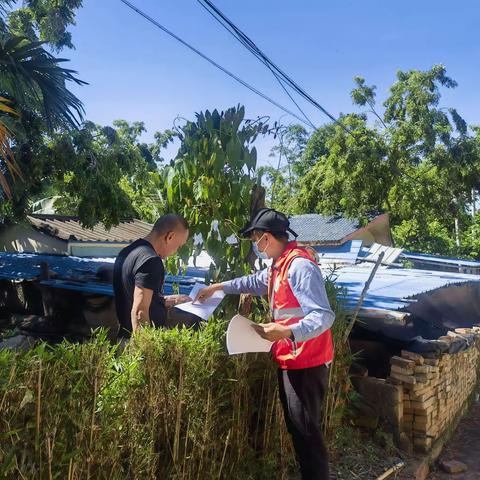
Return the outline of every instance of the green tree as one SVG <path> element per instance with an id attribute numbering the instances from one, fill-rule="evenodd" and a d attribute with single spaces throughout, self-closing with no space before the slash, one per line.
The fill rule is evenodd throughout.
<path id="1" fill-rule="evenodd" d="M 281 210 L 287 213 L 291 212 L 293 205 L 291 190 L 286 166 L 280 167 L 281 168 L 270 166 L 262 166 L 257 169 L 257 174 L 260 181 L 266 190 L 266 199 L 269 207 Z"/>
<path id="2" fill-rule="evenodd" d="M 3 127 L 4 132 L 8 132 L 8 151 L 4 150 L 0 161 L 2 165 L 0 178 L 3 178 L 3 185 L 9 183 L 11 187 L 3 188 L 3 195 L 8 195 L 12 189 L 9 200 L 1 203 L 0 210 L 2 216 L 21 216 L 28 206 L 28 199 L 41 189 L 42 180 L 50 168 L 48 159 L 41 155 L 45 151 L 47 134 L 56 130 L 77 128 L 83 115 L 83 106 L 79 99 L 67 89 L 66 84 L 72 82 L 80 85 L 84 83 L 76 77 L 75 72 L 62 66 L 64 60 L 55 58 L 43 48 L 41 44 L 0 31 L 0 97 L 4 98 L 7 106 L 15 111 L 15 115 L 10 111 L 0 111 L 0 123 Z M 11 184 L 16 172 L 16 184 Z"/>
<path id="3" fill-rule="evenodd" d="M 278 142 L 271 150 L 270 157 L 276 159 L 276 166 L 265 166 L 259 167 L 258 172 L 259 177 L 266 188 L 268 205 L 274 208 L 279 209 L 287 213 L 293 213 L 297 210 L 295 200 L 295 196 L 298 190 L 299 181 L 304 174 L 305 164 L 304 166 L 303 157 L 308 138 L 308 132 L 303 126 L 294 124 L 287 127 L 281 126 L 275 129 L 275 136 Z"/>
<path id="4" fill-rule="evenodd" d="M 83 107 L 79 99 L 66 88 L 66 83 L 71 82 L 82 84 L 73 71 L 62 67 L 62 63 L 66 60 L 53 57 L 44 47 L 44 43 L 48 43 L 54 50 L 59 50 L 65 46 L 71 47 L 71 38 L 66 28 L 74 22 L 74 13 L 81 5 L 81 0 L 26 0 L 21 3 L 14 0 L 0 0 L 0 95 L 1 99 L 0 118 L 0 197 L 8 197 L 9 201 L 0 203 L 0 214 L 4 217 L 19 214 L 24 210 L 28 196 L 27 191 L 35 194 L 39 180 L 33 176 L 42 169 L 39 164 L 32 165 L 38 149 L 44 142 L 45 134 L 56 129 L 77 127 L 82 117 Z M 11 180 L 18 179 L 15 191 L 11 192 Z M 24 173 L 28 170 L 28 178 Z"/>
<path id="5" fill-rule="evenodd" d="M 471 201 L 471 191 L 479 188 L 480 159 L 477 140 L 470 132 L 465 122 L 455 109 L 445 109 L 440 106 L 441 88 L 454 88 L 457 84 L 446 75 L 445 67 L 438 65 L 427 71 L 413 70 L 399 73 L 381 112 L 376 107 L 376 87 L 367 85 L 362 77 L 355 77 L 356 88 L 352 92 L 352 100 L 358 106 L 364 108 L 364 113 L 344 115 L 341 120 L 347 131 L 338 125 L 329 125 L 316 132 L 316 142 L 309 141 L 305 155 L 313 166 L 302 180 L 298 201 L 303 210 L 343 214 L 362 218 L 375 211 L 387 211 L 391 213 L 394 237 L 399 245 L 441 253 L 452 253 L 455 249 L 455 218 L 461 224 L 469 221 L 467 210 Z"/>
<path id="6" fill-rule="evenodd" d="M 82 5 L 82 0 L 24 0 L 21 2 L 14 0 L 0 0 L 0 11 L 3 7 L 4 16 L 6 13 L 6 22 L 11 33 L 18 36 L 24 37 L 33 42 L 40 41 L 48 43 L 51 48 L 56 51 L 61 51 L 64 47 L 73 48 L 71 33 L 67 30 L 69 26 L 74 25 L 76 12 Z"/>
<path id="7" fill-rule="evenodd" d="M 216 279 L 224 277 L 228 271 L 233 275 L 244 273 L 250 268 L 245 260 L 250 249 L 249 243 L 244 241 L 228 242 L 248 220 L 252 201 L 252 191 L 256 183 L 255 172 L 257 161 L 257 153 L 253 144 L 258 136 L 269 133 L 269 127 L 261 120 L 245 120 L 245 108 L 240 106 L 221 112 L 216 110 L 198 113 L 194 122 L 188 121 L 180 130 L 178 134 L 181 144 L 178 154 L 164 172 L 165 177 L 168 209 L 184 215 L 191 225 L 196 254 L 205 248 L 216 264 L 216 270 L 211 271 L 211 276 Z M 189 254 L 188 247 L 183 253 L 185 260 Z"/>
<path id="8" fill-rule="evenodd" d="M 142 122 L 129 123 L 122 120 L 114 121 L 117 128 L 99 126 L 87 121 L 79 130 L 68 131 L 53 135 L 49 143 L 47 156 L 54 168 L 50 177 L 52 188 L 50 194 L 61 197 L 55 202 L 59 213 L 79 216 L 85 226 L 90 227 L 101 221 L 107 228 L 118 223 L 122 218 L 137 217 L 153 223 L 164 210 L 163 182 L 159 170 L 150 164 L 151 155 L 145 155 L 145 150 L 149 152 L 149 147 L 139 141 L 139 136 L 145 131 Z"/>

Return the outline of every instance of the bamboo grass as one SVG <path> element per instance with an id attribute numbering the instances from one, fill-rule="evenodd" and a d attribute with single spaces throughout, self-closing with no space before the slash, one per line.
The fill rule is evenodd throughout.
<path id="1" fill-rule="evenodd" d="M 157 478 L 191 480 L 215 479 L 253 480 L 290 478 L 295 466 L 292 444 L 286 429 L 278 396 L 276 368 L 269 356 L 260 354 L 229 357 L 225 350 L 225 321 L 216 319 L 197 332 L 186 330 L 142 330 L 120 353 L 118 347 L 110 343 L 105 332 L 100 332 L 89 342 L 82 344 L 63 343 L 55 346 L 42 344 L 29 351 L 0 351 L 0 477 L 5 479 L 138 480 Z M 347 347 L 336 345 L 336 359 L 331 369 L 330 390 L 326 400 L 325 434 L 331 438 L 345 411 L 349 389 L 348 372 L 350 357 Z M 340 338 L 345 324 L 339 314 L 334 338 Z"/>

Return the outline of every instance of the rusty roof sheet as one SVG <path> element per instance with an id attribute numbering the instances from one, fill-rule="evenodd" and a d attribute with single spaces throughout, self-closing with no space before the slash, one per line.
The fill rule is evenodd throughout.
<path id="1" fill-rule="evenodd" d="M 73 217 L 56 215 L 32 214 L 27 217 L 30 223 L 37 229 L 47 234 L 63 240 L 85 242 L 111 242 L 128 243 L 145 236 L 151 231 L 152 225 L 148 223 L 135 219 L 130 219 L 122 221 L 119 225 L 113 226 L 110 230 L 106 230 L 102 224 L 97 224 L 91 229 L 82 227 L 77 217 Z"/>

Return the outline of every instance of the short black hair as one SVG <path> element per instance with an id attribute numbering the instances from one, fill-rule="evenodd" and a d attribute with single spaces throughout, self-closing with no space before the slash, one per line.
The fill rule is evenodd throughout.
<path id="1" fill-rule="evenodd" d="M 188 230 L 189 228 L 188 222 L 186 220 L 183 216 L 176 214 L 166 214 L 159 218 L 155 223 L 152 229 L 153 232 L 158 235 L 163 235 L 175 230 L 179 228 L 183 228 L 184 230 Z"/>

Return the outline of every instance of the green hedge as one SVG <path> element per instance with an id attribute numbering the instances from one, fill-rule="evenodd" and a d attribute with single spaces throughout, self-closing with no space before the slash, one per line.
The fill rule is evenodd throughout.
<path id="1" fill-rule="evenodd" d="M 198 333 L 188 330 L 144 330 L 121 353 L 100 334 L 86 344 L 65 343 L 55 346 L 42 345 L 26 352 L 0 351 L 0 478 L 90 479 L 212 479 L 216 478 L 243 479 L 279 478 L 293 463 L 290 441 L 285 431 L 277 396 L 275 368 L 267 354 L 231 357 L 225 353 L 224 340 L 225 323 L 214 320 Z"/>
<path id="2" fill-rule="evenodd" d="M 212 319 L 200 331 L 143 329 L 120 353 L 120 346 L 110 344 L 104 331 L 99 333 L 89 342 L 82 344 L 63 343 L 55 346 L 42 344 L 31 350 L 18 352 L 0 349 L 0 479 L 101 479 L 169 479 L 198 480 L 225 478 L 247 480 L 293 478 L 289 472 L 295 471 L 293 451 L 285 427 L 277 390 L 276 368 L 269 355 L 228 356 L 225 350 L 226 321 Z M 336 287 L 328 280 L 327 287 L 331 304 L 336 313 L 334 329 L 335 358 L 330 377 L 330 387 L 325 404 L 326 418 L 323 426 L 331 448 L 344 418 L 350 394 L 348 371 L 351 361 L 348 344 L 343 340 L 347 323 L 343 310 L 336 300 Z M 265 316 L 257 305 L 253 318 Z"/>

